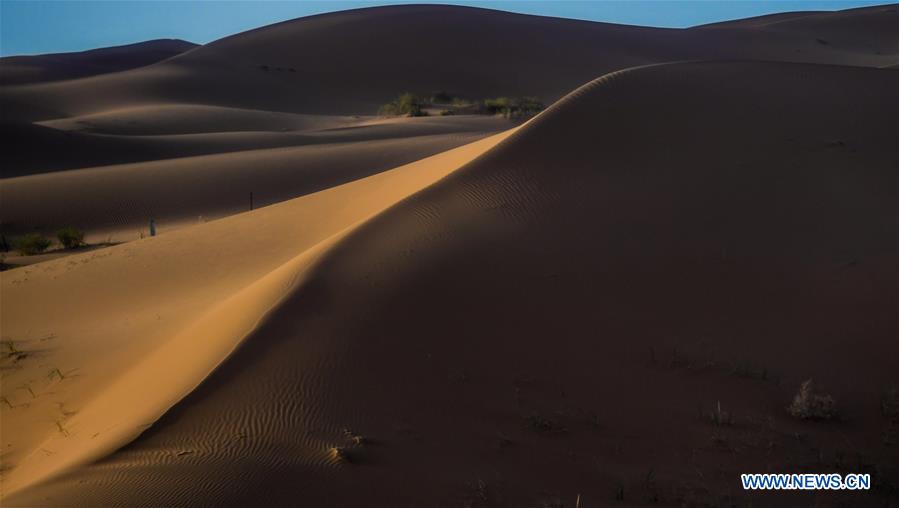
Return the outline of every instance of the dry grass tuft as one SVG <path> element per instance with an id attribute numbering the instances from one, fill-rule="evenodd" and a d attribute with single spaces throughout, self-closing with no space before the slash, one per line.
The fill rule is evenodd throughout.
<path id="1" fill-rule="evenodd" d="M 813 379 L 808 379 L 801 384 L 799 391 L 788 408 L 788 411 L 792 416 L 803 419 L 816 420 L 831 420 L 836 418 L 837 414 L 835 401 L 831 395 L 816 392 Z"/>

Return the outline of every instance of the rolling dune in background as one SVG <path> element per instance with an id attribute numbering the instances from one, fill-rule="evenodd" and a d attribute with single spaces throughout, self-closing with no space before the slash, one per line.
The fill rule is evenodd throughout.
<path id="1" fill-rule="evenodd" d="M 6 507 L 187 506 L 471 506 L 643 506 L 888 506 L 897 498 L 899 419 L 885 404 L 897 383 L 899 180 L 899 69 L 899 17 L 895 6 L 832 12 L 789 13 L 678 30 L 649 29 L 444 6 L 396 6 L 313 16 L 237 34 L 143 68 L 73 80 L 0 87 L 6 130 L 21 137 L 11 177 L 0 180 L 3 223 L 24 230 L 56 227 L 61 216 L 98 234 L 135 235 L 149 215 L 172 227 L 161 235 L 1 272 L 0 296 L 5 354 L 2 365 L 2 495 Z M 445 91 L 473 98 L 534 94 L 552 106 L 522 125 L 493 116 L 374 119 L 377 105 L 404 91 Z M 740 472 L 870 472 L 876 484 L 871 492 L 758 493 L 741 490 Z M 837 401 L 840 419 L 824 422 L 796 420 L 785 411 L 802 381 L 811 378 Z M 70 152 L 32 153 L 47 138 Z M 245 211 L 250 190 L 263 208 Z"/>
<path id="2" fill-rule="evenodd" d="M 249 193 L 253 191 L 255 207 L 271 204 L 373 174 L 471 142 L 492 133 L 512 127 L 512 123 L 499 118 L 458 116 L 450 118 L 419 118 L 364 125 L 352 128 L 301 133 L 222 133 L 189 135 L 186 141 L 181 136 L 140 138 L 152 150 L 165 142 L 171 147 L 220 147 L 224 152 L 205 155 L 175 156 L 170 158 L 25 176 L 0 181 L 0 193 L 4 198 L 4 223 L 14 232 L 38 229 L 57 230 L 62 219 L 67 224 L 75 224 L 89 232 L 92 239 L 101 240 L 110 235 L 114 241 L 136 240 L 150 218 L 155 218 L 161 231 L 249 210 Z"/>
<path id="3" fill-rule="evenodd" d="M 128 70 L 156 63 L 197 47 L 197 45 L 186 41 L 175 39 L 159 39 L 132 44 L 73 53 L 67 53 L 4 57 L 0 59 L 0 85 L 19 85 L 79 78 Z"/>
<path id="4" fill-rule="evenodd" d="M 313 114 L 372 114 L 382 104 L 404 90 L 425 93 L 442 90 L 473 99 L 502 95 L 514 96 L 533 95 L 551 103 L 578 86 L 606 72 L 640 64 L 691 59 L 757 59 L 874 66 L 894 64 L 899 56 L 899 42 L 894 37 L 899 11 L 893 6 L 817 14 L 828 36 L 847 33 L 864 44 L 851 44 L 839 39 L 822 45 L 810 17 L 803 17 L 781 30 L 734 28 L 657 29 L 533 16 L 454 6 L 418 5 L 360 9 L 300 18 L 228 37 L 142 69 L 63 82 L 0 89 L 0 103 L 9 119 L 36 121 L 99 113 L 117 108 L 176 103 Z"/>

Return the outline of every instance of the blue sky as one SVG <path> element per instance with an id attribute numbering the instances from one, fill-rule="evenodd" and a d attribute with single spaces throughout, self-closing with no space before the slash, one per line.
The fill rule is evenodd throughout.
<path id="1" fill-rule="evenodd" d="M 446 3 L 485 7 L 516 12 L 629 24 L 665 27 L 685 27 L 711 22 L 778 12 L 802 10 L 835 10 L 885 3 L 834 0 L 774 1 L 707 0 L 695 1 L 664 0 L 648 1 L 524 1 L 514 0 L 492 1 L 430 2 L 419 0 L 414 2 L 261 0 L 247 1 L 202 0 L 198 1 L 163 0 L 149 1 L 110 0 L 102 1 L 58 0 L 0 0 L 0 56 L 72 51 L 124 44 L 159 38 L 177 38 L 203 43 L 246 30 L 284 20 L 318 13 L 370 6 L 403 3 Z"/>

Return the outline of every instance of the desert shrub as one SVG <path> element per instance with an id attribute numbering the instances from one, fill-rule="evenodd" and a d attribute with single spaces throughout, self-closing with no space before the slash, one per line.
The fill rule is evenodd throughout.
<path id="1" fill-rule="evenodd" d="M 384 105 L 380 108 L 379 113 L 384 116 L 426 116 L 426 112 L 421 108 L 426 104 L 421 99 L 410 93 L 403 93 L 392 101 Z"/>
<path id="2" fill-rule="evenodd" d="M 501 114 L 505 116 L 511 111 L 511 99 L 507 97 L 498 97 L 500 98 L 486 99 L 483 102 L 483 108 L 486 113 L 491 114 Z"/>
<path id="3" fill-rule="evenodd" d="M 17 250 L 23 255 L 32 255 L 42 253 L 51 245 L 51 241 L 39 233 L 31 233 L 20 238 L 17 244 Z"/>
<path id="4" fill-rule="evenodd" d="M 708 420 L 717 427 L 733 425 L 733 416 L 730 412 L 723 410 L 720 401 L 718 401 L 715 408 L 711 411 L 707 413 Z"/>
<path id="5" fill-rule="evenodd" d="M 504 97 L 483 100 L 482 108 L 484 113 L 496 115 L 501 115 L 507 118 L 520 118 L 532 116 L 545 109 L 545 106 L 534 97 L 518 97 L 516 98 Z"/>
<path id="6" fill-rule="evenodd" d="M 525 116 L 530 116 L 535 115 L 547 107 L 535 97 L 522 97 L 524 98 L 519 98 L 514 101 L 514 106 L 519 114 Z"/>
<path id="7" fill-rule="evenodd" d="M 802 383 L 799 390 L 788 409 L 789 413 L 796 418 L 808 419 L 828 420 L 837 417 L 834 398 L 829 395 L 816 392 L 813 380 L 809 379 Z"/>
<path id="8" fill-rule="evenodd" d="M 340 462 L 349 463 L 353 462 L 353 457 L 349 448 L 345 447 L 333 447 L 329 450 L 332 456 L 336 461 Z"/>
<path id="9" fill-rule="evenodd" d="M 59 230 L 57 233 L 57 238 L 62 246 L 67 249 L 72 249 L 84 245 L 84 233 L 79 229 L 72 227 L 67 227 Z"/>
<path id="10" fill-rule="evenodd" d="M 567 429 L 562 425 L 560 423 L 548 418 L 543 417 L 537 414 L 533 414 L 525 417 L 526 426 L 530 429 L 538 433 L 566 433 Z"/>

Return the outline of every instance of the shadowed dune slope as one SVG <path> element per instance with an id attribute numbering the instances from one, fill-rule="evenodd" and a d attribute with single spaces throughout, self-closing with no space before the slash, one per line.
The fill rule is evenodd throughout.
<path id="1" fill-rule="evenodd" d="M 440 90 L 475 99 L 493 96 L 537 96 L 549 103 L 597 75 L 635 65 L 658 62 L 700 59 L 758 59 L 877 66 L 895 63 L 897 27 L 887 29 L 889 36 L 874 46 L 863 44 L 830 45 L 817 43 L 815 34 L 789 31 L 765 31 L 763 37 L 755 31 L 738 28 L 672 30 L 648 28 L 542 17 L 456 6 L 406 5 L 353 10 L 300 18 L 227 37 L 158 64 L 136 70 L 72 81 L 0 89 L 0 103 L 9 118 L 20 121 L 49 120 L 149 104 L 181 103 L 293 112 L 339 114 L 373 114 L 377 107 L 403 91 L 426 93 Z M 867 37 L 867 23 L 888 27 L 895 17 L 893 13 L 872 7 L 864 22 L 845 27 L 852 36 Z M 800 18 L 806 24 L 820 16 L 841 21 L 841 13 L 822 13 Z"/>
<path id="2" fill-rule="evenodd" d="M 664 504 L 794 506 L 798 503 L 883 506 L 885 486 L 899 482 L 896 455 L 882 440 L 890 425 L 880 412 L 880 394 L 895 382 L 897 322 L 897 134 L 897 71 L 799 64 L 724 62 L 651 66 L 613 73 L 582 87 L 487 153 L 437 184 L 397 204 L 342 239 L 219 369 L 132 444 L 98 462 L 8 499 L 7 506 L 347 506 L 572 505 L 579 492 L 584 506 L 604 506 L 623 496 L 625 505 Z M 739 490 L 740 472 L 842 470 L 849 456 L 880 483 L 872 492 L 765 496 Z M 802 379 L 813 378 L 839 402 L 840 422 L 804 422 L 790 418 L 785 410 Z M 344 446 L 345 461 L 328 450 Z"/>
<path id="3" fill-rule="evenodd" d="M 461 133 L 493 132 L 512 127 L 512 122 L 483 116 L 375 119 L 370 117 L 348 117 L 321 115 L 305 115 L 189 105 L 157 105 L 33 124 L 23 123 L 0 123 L 0 134 L 8 143 L 0 170 L 0 177 L 10 178 L 71 169 L 80 169 L 136 162 L 153 161 L 198 155 L 244 151 L 258 149 L 386 139 L 413 138 L 418 136 Z"/>
<path id="4" fill-rule="evenodd" d="M 0 85 L 15 85 L 71 79 L 127 70 L 152 64 L 166 59 L 197 47 L 194 43 L 176 39 L 158 39 L 132 44 L 78 52 L 35 55 L 31 56 L 13 56 L 0 58 Z"/>

